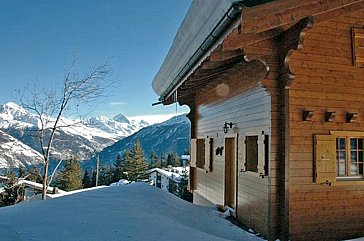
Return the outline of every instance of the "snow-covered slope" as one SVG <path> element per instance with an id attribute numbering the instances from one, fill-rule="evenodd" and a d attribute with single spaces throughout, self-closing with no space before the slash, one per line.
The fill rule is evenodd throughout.
<path id="1" fill-rule="evenodd" d="M 147 124 L 144 122 L 138 123 L 128 121 L 126 117 L 120 114 L 114 118 L 118 121 L 100 117 L 94 118 L 93 124 L 76 121 L 65 118 L 61 119 L 59 126 L 53 146 L 53 158 L 55 159 L 75 157 L 82 160 L 90 158 L 96 152 L 135 132 Z M 0 130 L 14 138 L 13 140 L 21 140 L 21 142 L 32 148 L 34 152 L 40 152 L 39 140 L 36 135 L 40 127 L 40 123 L 36 115 L 29 112 L 15 103 L 10 102 L 0 106 Z M 6 149 L 0 146 L 0 152 L 7 156 L 8 167 L 19 162 L 30 162 L 37 163 L 37 160 L 33 158 L 21 159 L 15 159 L 22 157 L 13 153 L 9 153 L 10 149 Z M 50 117 L 45 117 L 49 123 L 48 127 L 50 127 L 54 119 Z M 1 162 L 5 165 L 4 158 Z M 119 122 L 123 119 L 124 123 Z M 125 121 L 130 122 L 125 124 Z"/>
<path id="2" fill-rule="evenodd" d="M 9 167 L 28 166 L 28 165 L 40 163 L 42 160 L 40 153 L 36 152 L 35 150 L 9 135 L 0 130 L 0 169 Z"/>
<path id="3" fill-rule="evenodd" d="M 191 204 L 169 193 L 143 183 L 136 183 L 131 185 L 108 187 L 74 194 L 58 198 L 32 202 L 8 207 L 0 208 L 0 239 L 8 241 L 75 241 L 128 240 L 149 241 L 153 240 L 166 241 L 172 240 L 177 241 L 217 241 L 230 240 L 261 241 L 261 239 L 246 232 L 219 216 L 216 210 Z"/>

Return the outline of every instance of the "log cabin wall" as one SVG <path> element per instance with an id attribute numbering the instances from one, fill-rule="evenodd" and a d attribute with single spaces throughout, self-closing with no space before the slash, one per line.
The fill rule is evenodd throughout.
<path id="1" fill-rule="evenodd" d="M 215 204 L 224 205 L 224 184 L 225 162 L 224 154 L 220 155 L 215 154 L 216 147 L 224 147 L 226 137 L 234 137 L 238 134 L 240 139 L 245 135 L 260 134 L 263 130 L 266 135 L 270 136 L 271 130 L 270 113 L 271 103 L 270 96 L 266 90 L 258 83 L 253 81 L 249 82 L 242 82 L 240 76 L 245 74 L 238 70 L 233 76 L 227 76 L 224 82 L 227 87 L 227 93 L 218 89 L 222 86 L 207 89 L 196 95 L 196 138 L 212 138 L 213 143 L 212 146 L 213 153 L 212 160 L 212 170 L 208 173 L 202 169 L 196 168 L 197 189 L 194 192 L 194 202 L 198 204 L 202 201 L 201 197 Z M 266 236 L 268 235 L 269 197 L 269 178 L 260 178 L 258 173 L 242 172 L 238 171 L 237 178 L 237 187 L 238 191 L 237 204 L 237 217 L 238 219 Z M 229 130 L 226 135 L 223 131 L 223 126 L 225 121 L 234 123 L 233 128 Z M 242 167 L 238 163 L 238 170 Z M 222 97 L 221 92 L 225 93 Z"/>
<path id="2" fill-rule="evenodd" d="M 271 125 L 269 157 L 269 173 L 267 178 L 269 183 L 269 198 L 268 202 L 269 208 L 268 233 L 269 240 L 275 240 L 281 236 L 281 226 L 286 226 L 283 216 L 285 216 L 280 214 L 281 210 L 280 205 L 284 205 L 284 192 L 281 192 L 282 198 L 279 197 L 279 190 L 283 188 L 284 190 L 284 182 L 281 182 L 279 161 L 280 157 L 279 152 L 279 143 L 285 141 L 280 139 L 280 132 L 278 127 L 280 119 L 279 110 L 280 106 L 279 101 L 279 97 L 277 83 L 278 74 L 277 51 L 277 44 L 275 38 L 259 42 L 249 46 L 244 47 L 244 50 L 249 59 L 260 59 L 265 61 L 269 67 L 270 70 L 268 76 L 261 82 L 269 93 L 271 100 Z"/>
<path id="3" fill-rule="evenodd" d="M 330 131 L 364 131 L 364 69 L 353 66 L 351 29 L 355 27 L 364 28 L 364 9 L 324 22 L 316 23 L 313 28 L 307 32 L 304 41 L 303 49 L 294 53 L 291 58 L 290 63 L 291 71 L 295 74 L 295 78 L 289 90 L 289 151 L 290 172 L 289 187 L 289 226 L 290 240 L 335 240 L 364 235 L 364 181 L 337 181 L 331 186 L 314 182 L 314 134 L 330 134 Z M 303 121 L 303 110 L 314 111 L 311 121 Z M 359 113 L 356 121 L 352 123 L 347 122 L 346 115 L 348 113 Z M 325 121 L 325 112 L 335 112 L 336 116 L 332 121 Z"/>

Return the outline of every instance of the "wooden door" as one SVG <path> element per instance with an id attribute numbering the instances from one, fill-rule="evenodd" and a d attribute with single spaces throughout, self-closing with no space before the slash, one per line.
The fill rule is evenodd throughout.
<path id="1" fill-rule="evenodd" d="M 236 156 L 236 138 L 225 138 L 225 157 L 224 190 L 224 204 L 234 209 L 236 209 L 236 202 L 237 192 L 236 185 L 237 187 L 236 178 L 236 174 L 237 168 L 236 161 L 237 163 Z"/>

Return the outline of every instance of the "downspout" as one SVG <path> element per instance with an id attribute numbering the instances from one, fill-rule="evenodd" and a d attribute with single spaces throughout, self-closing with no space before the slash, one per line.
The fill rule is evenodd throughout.
<path id="1" fill-rule="evenodd" d="M 229 25 L 232 24 L 235 19 L 240 15 L 243 5 L 244 1 L 238 0 L 240 1 L 234 1 L 231 6 L 222 18 L 218 23 L 208 35 L 200 46 L 189 59 L 187 62 L 164 92 L 159 99 L 160 102 L 154 104 L 158 104 L 162 103 L 173 94 L 182 83 L 179 83 L 181 79 L 185 77 L 188 72 L 196 65 L 203 55 L 207 52 L 226 30 Z"/>

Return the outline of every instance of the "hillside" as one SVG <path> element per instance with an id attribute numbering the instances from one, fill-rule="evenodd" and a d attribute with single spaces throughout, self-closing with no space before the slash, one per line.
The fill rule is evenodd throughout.
<path id="1" fill-rule="evenodd" d="M 139 140 L 144 151 L 145 156 L 148 160 L 153 147 L 156 154 L 159 155 L 162 153 L 165 155 L 169 153 L 176 153 L 181 156 L 185 151 L 189 150 L 190 122 L 185 115 L 181 115 L 172 118 L 162 123 L 152 125 L 144 128 L 132 135 L 116 142 L 112 145 L 105 148 L 99 153 L 100 163 L 105 163 L 112 164 L 118 154 L 123 154 L 126 148 L 130 149 L 137 140 Z M 95 164 L 94 158 L 91 163 Z M 91 164 L 87 164 L 88 167 Z"/>

